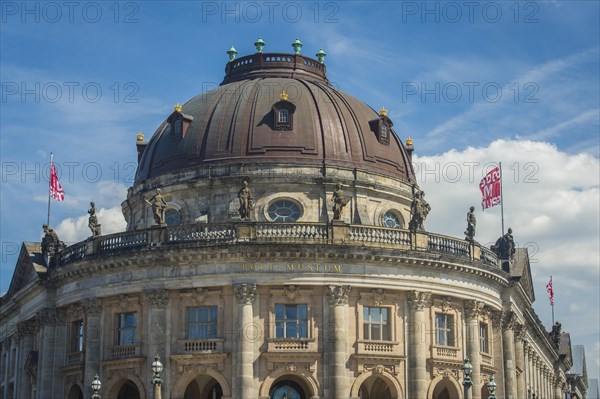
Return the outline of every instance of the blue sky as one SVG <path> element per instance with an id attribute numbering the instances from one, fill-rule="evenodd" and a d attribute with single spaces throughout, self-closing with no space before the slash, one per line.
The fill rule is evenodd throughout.
<path id="1" fill-rule="evenodd" d="M 508 221 L 541 258 L 533 270 L 537 295 L 536 309 L 547 326 L 551 325 L 543 287 L 552 273 L 558 288 L 556 314 L 576 342 L 587 345 L 590 375 L 598 376 L 599 336 L 598 315 L 588 315 L 582 328 L 578 316 L 590 305 L 580 298 L 590 298 L 595 310 L 598 306 L 599 252 L 599 85 L 599 3 L 595 1 L 475 2 L 471 7 L 463 2 L 196 2 L 192 1 L 80 2 L 71 9 L 62 2 L 2 2 L 0 31 L 1 114 L 0 119 L 2 175 L 0 234 L 2 245 L 0 291 L 7 290 L 16 260 L 15 244 L 39 239 L 46 218 L 47 166 L 50 150 L 63 173 L 61 181 L 67 195 L 65 203 L 53 203 L 52 222 L 63 236 L 78 240 L 85 229 L 82 217 L 91 198 L 118 227 L 118 210 L 135 168 L 135 135 L 139 130 L 150 136 L 175 105 L 222 81 L 229 47 L 234 44 L 240 56 L 254 52 L 253 42 L 260 36 L 267 44 L 265 51 L 292 52 L 291 43 L 297 37 L 305 44 L 301 52 L 312 56 L 322 47 L 327 53 L 328 76 L 333 85 L 364 100 L 376 110 L 385 105 L 400 138 L 413 137 L 418 161 L 430 165 L 441 164 L 440 175 L 450 159 L 465 168 L 465 162 L 503 161 L 511 170 L 513 181 L 506 186 Z M 448 176 L 437 179 L 426 175 L 420 180 L 434 209 L 428 221 L 431 230 L 454 235 L 462 233 L 447 216 L 456 210 L 461 215 L 477 197 L 477 184 L 463 184 L 460 190 L 447 190 Z M 492 227 L 482 227 L 483 241 L 495 241 L 499 219 L 495 210 L 480 217 Z"/>

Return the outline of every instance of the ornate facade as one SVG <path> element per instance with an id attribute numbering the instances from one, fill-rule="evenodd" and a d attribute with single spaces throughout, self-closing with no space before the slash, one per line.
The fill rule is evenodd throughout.
<path id="1" fill-rule="evenodd" d="M 473 367 L 471 399 L 488 398 L 487 384 L 492 374 L 497 384 L 496 398 L 564 399 L 568 390 L 567 371 L 573 366 L 569 343 L 548 333 L 532 309 L 534 295 L 526 249 L 518 249 L 512 260 L 499 260 L 496 254 L 476 241 L 439 235 L 420 228 L 429 209 L 416 183 L 411 164 L 412 140 L 402 143 L 384 109 L 379 112 L 329 85 L 323 62 L 300 55 L 258 53 L 229 61 L 222 86 L 176 107 L 148 142 L 138 134 L 138 172 L 122 208 L 129 229 L 121 233 L 93 237 L 54 253 L 43 253 L 38 243 L 24 243 L 10 288 L 0 303 L 1 398 L 90 398 L 92 379 L 99 374 L 104 399 L 141 399 L 153 397 L 151 364 L 156 353 L 164 363 L 162 397 L 177 399 L 282 399 L 338 399 L 463 398 L 462 361 L 468 356 Z M 422 220 L 408 228 L 417 208 L 424 209 Z"/>

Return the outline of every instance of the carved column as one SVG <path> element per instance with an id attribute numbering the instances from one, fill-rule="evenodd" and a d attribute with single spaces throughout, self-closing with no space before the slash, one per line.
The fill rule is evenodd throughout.
<path id="1" fill-rule="evenodd" d="M 43 398 L 52 396 L 53 372 L 54 346 L 56 336 L 55 332 L 56 320 L 56 313 L 55 309 L 48 308 L 39 312 L 36 316 L 36 321 L 42 332 L 41 343 L 38 355 L 38 382 L 37 389 L 38 395 Z"/>
<path id="2" fill-rule="evenodd" d="M 504 313 L 500 311 L 491 311 L 492 333 L 492 338 L 491 342 L 493 346 L 493 363 L 498 369 L 498 371 L 494 378 L 497 385 L 495 397 L 500 398 L 505 398 L 505 382 L 503 368 L 503 353 L 502 330 L 504 317 Z"/>
<path id="3" fill-rule="evenodd" d="M 467 340 L 466 351 L 471 363 L 473 367 L 472 375 L 471 376 L 473 384 L 470 397 L 473 399 L 481 399 L 481 358 L 480 351 L 479 328 L 479 317 L 485 303 L 473 300 L 469 300 L 464 302 L 467 331 Z"/>
<path id="4" fill-rule="evenodd" d="M 537 356 L 538 355 L 534 353 L 533 358 L 533 377 L 532 392 L 533 394 L 534 392 L 539 399 L 539 368 L 538 370 L 539 361 Z"/>
<path id="5" fill-rule="evenodd" d="M 517 324 L 514 331 L 515 337 L 515 359 L 516 367 L 520 370 L 520 374 L 516 375 L 517 381 L 517 398 L 526 398 L 525 371 L 525 350 L 524 343 L 525 329 L 522 324 Z"/>
<path id="6" fill-rule="evenodd" d="M 20 351 L 19 370 L 17 374 L 18 380 L 18 386 L 16 389 L 16 397 L 23 398 L 30 398 L 32 393 L 32 384 L 30 375 L 24 370 L 25 363 L 30 353 L 33 349 L 33 341 L 35 330 L 35 322 L 32 320 L 27 320 L 17 325 L 17 331 L 20 343 Z"/>
<path id="7" fill-rule="evenodd" d="M 563 398 L 561 389 L 562 383 L 560 376 L 557 372 L 556 374 L 553 381 L 554 393 L 554 399 L 561 399 Z"/>
<path id="8" fill-rule="evenodd" d="M 102 303 L 101 299 L 95 298 L 89 298 L 82 301 L 82 305 L 85 313 L 85 356 L 83 384 L 84 388 L 84 398 L 90 398 L 93 393 L 91 387 L 91 383 L 97 373 L 102 380 L 101 359 L 102 325 L 101 321 L 102 311 Z"/>
<path id="9" fill-rule="evenodd" d="M 515 366 L 514 330 L 516 319 L 515 312 L 509 311 L 505 313 L 503 328 L 503 333 L 502 337 L 503 345 L 504 364 L 505 390 L 505 397 L 508 399 L 517 399 L 516 373 Z"/>
<path id="10" fill-rule="evenodd" d="M 61 368 L 65 366 L 66 362 L 67 344 L 67 339 L 68 333 L 67 328 L 66 313 L 66 309 L 57 309 L 54 327 L 54 345 L 53 366 L 52 381 L 53 379 L 52 396 L 54 398 L 60 398 L 66 396 L 64 384 L 62 383 L 63 375 Z"/>
<path id="11" fill-rule="evenodd" d="M 254 358 L 254 340 L 252 336 L 253 330 L 253 305 L 256 298 L 256 284 L 240 284 L 235 286 L 235 293 L 239 308 L 238 318 L 240 322 L 238 341 L 238 360 L 237 375 L 235 379 L 233 397 L 244 399 L 254 399 L 258 396 L 254 393 L 254 370 L 253 366 Z"/>
<path id="12" fill-rule="evenodd" d="M 330 395 L 331 399 L 347 399 L 349 396 L 349 388 L 348 373 L 346 363 L 348 361 L 347 344 L 348 297 L 351 287 L 347 285 L 331 285 L 326 288 L 330 304 L 332 308 L 330 312 L 331 321 L 328 326 L 335 331 L 335 335 L 330 356 L 330 364 L 331 368 L 330 377 Z"/>
<path id="13" fill-rule="evenodd" d="M 171 370 L 170 359 L 170 329 L 167 328 L 167 308 L 169 301 L 169 295 L 167 290 L 163 289 L 152 289 L 144 291 L 149 304 L 148 317 L 148 330 L 146 335 L 148 339 L 147 343 L 146 370 L 151 370 L 151 365 L 154 360 L 154 355 L 158 353 L 165 370 Z M 167 398 L 170 397 L 170 373 L 166 372 L 161 374 L 162 384 L 160 385 L 162 396 Z M 147 386 L 152 388 L 152 372 L 145 373 Z"/>
<path id="14" fill-rule="evenodd" d="M 410 308 L 410 316 L 411 326 L 407 332 L 410 335 L 409 340 L 410 344 L 408 357 L 409 361 L 410 383 L 408 391 L 411 398 L 426 398 L 429 379 L 427 375 L 426 362 L 427 357 L 426 348 L 426 338 L 425 333 L 426 329 L 424 313 L 424 309 L 431 297 L 431 292 L 426 292 L 410 291 L 408 294 L 408 301 Z"/>

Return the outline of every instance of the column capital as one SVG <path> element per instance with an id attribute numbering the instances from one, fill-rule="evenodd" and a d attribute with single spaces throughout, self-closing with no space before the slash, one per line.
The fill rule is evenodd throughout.
<path id="1" fill-rule="evenodd" d="M 517 322 L 517 317 L 514 311 L 505 311 L 504 313 L 503 311 L 502 326 L 503 330 L 514 330 L 515 326 Z"/>
<path id="2" fill-rule="evenodd" d="M 163 309 L 167 308 L 169 297 L 167 289 L 150 289 L 144 291 L 144 292 L 148 298 L 149 303 L 151 307 Z"/>
<path id="3" fill-rule="evenodd" d="M 410 291 L 409 290 L 407 294 L 408 298 L 408 302 L 412 310 L 418 311 L 422 310 L 426 306 L 429 301 L 431 297 L 431 292 Z"/>
<path id="4" fill-rule="evenodd" d="M 35 333 L 36 329 L 36 323 L 34 319 L 28 319 L 17 324 L 17 333 L 18 337 L 22 337 L 28 335 L 32 335 Z"/>
<path id="5" fill-rule="evenodd" d="M 238 304 L 245 305 L 252 305 L 256 298 L 256 284 L 242 283 L 243 284 L 238 284 L 234 286 L 235 293 Z"/>
<path id="6" fill-rule="evenodd" d="M 464 309 L 466 317 L 471 319 L 476 318 L 478 318 L 481 313 L 482 315 L 484 304 L 484 303 L 480 301 L 472 300 L 467 300 L 465 301 L 464 302 Z"/>
<path id="7" fill-rule="evenodd" d="M 327 294 L 329 298 L 330 305 L 334 306 L 341 305 L 348 305 L 348 295 L 351 289 L 351 285 L 328 285 L 327 288 Z"/>
<path id="8" fill-rule="evenodd" d="M 519 342 L 520 341 L 526 341 L 524 340 L 526 333 L 526 329 L 524 325 L 519 323 L 516 323 L 514 329 L 515 337 L 515 341 Z"/>
<path id="9" fill-rule="evenodd" d="M 100 315 L 102 311 L 102 300 L 98 298 L 86 298 L 81 301 L 82 306 L 86 315 L 90 316 L 91 315 Z"/>

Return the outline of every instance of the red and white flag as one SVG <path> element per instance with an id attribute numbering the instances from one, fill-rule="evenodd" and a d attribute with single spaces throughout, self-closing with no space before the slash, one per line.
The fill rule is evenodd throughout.
<path id="1" fill-rule="evenodd" d="M 550 277 L 550 281 L 547 283 L 546 287 L 546 291 L 547 291 L 549 295 L 549 300 L 552 307 L 554 304 L 554 299 L 553 301 L 554 295 L 553 288 L 552 277 Z"/>
<path id="2" fill-rule="evenodd" d="M 56 167 L 54 165 L 51 160 L 50 169 L 50 194 L 55 200 L 59 201 L 63 201 L 65 196 L 64 191 L 60 184 L 58 179 Z"/>
<path id="3" fill-rule="evenodd" d="M 502 200 L 501 185 L 501 173 L 500 168 L 501 167 L 497 166 L 488 173 L 481 181 L 479 185 L 482 195 L 482 209 L 484 210 L 499 204 L 501 204 Z"/>

